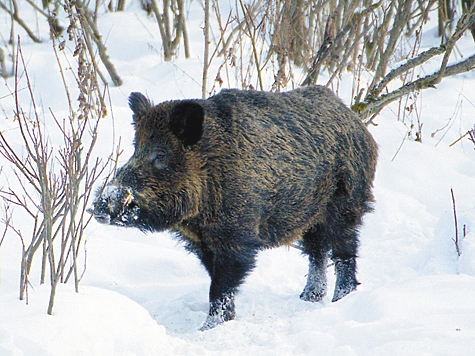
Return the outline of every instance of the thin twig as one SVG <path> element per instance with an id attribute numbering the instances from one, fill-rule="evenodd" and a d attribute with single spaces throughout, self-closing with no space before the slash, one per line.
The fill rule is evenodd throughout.
<path id="1" fill-rule="evenodd" d="M 209 58 L 209 48 L 210 44 L 209 35 L 209 27 L 210 27 L 209 23 L 210 19 L 209 15 L 210 9 L 210 3 L 209 5 L 210 0 L 204 0 L 204 26 L 203 30 L 204 36 L 204 56 L 203 63 L 202 86 L 202 99 L 206 99 L 207 95 L 207 81 L 209 65 L 210 65 Z"/>
<path id="2" fill-rule="evenodd" d="M 457 216 L 456 211 L 456 207 L 454 193 L 452 187 L 451 189 L 451 194 L 452 198 L 454 215 L 455 229 L 455 239 L 453 239 L 453 240 L 455 244 L 457 254 L 460 258 L 461 255 L 461 252 L 459 247 L 458 228 Z"/>
<path id="3" fill-rule="evenodd" d="M 106 68 L 115 86 L 121 86 L 123 82 L 119 75 L 117 73 L 114 66 L 110 60 L 107 54 L 107 50 L 104 44 L 101 39 L 102 38 L 97 27 L 89 13 L 87 9 L 81 1 L 77 1 L 75 5 L 77 13 L 81 15 L 79 18 L 82 28 L 87 35 L 93 40 L 97 47 L 101 60 Z M 95 57 L 91 55 L 91 59 Z M 93 64 L 95 66 L 95 60 Z"/>
<path id="4" fill-rule="evenodd" d="M 255 40 L 256 28 L 252 21 L 251 14 L 249 6 L 243 4 L 242 0 L 239 0 L 240 5 L 244 16 L 246 25 L 248 32 L 248 37 L 250 38 L 252 47 L 252 51 L 258 76 L 258 81 L 260 90 L 264 90 L 261 69 L 259 62 L 259 59 L 256 45 Z M 253 28 L 254 32 L 251 32 L 251 23 Z"/>

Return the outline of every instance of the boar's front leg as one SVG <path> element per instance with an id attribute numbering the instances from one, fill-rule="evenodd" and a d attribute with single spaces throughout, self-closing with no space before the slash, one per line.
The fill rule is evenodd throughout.
<path id="1" fill-rule="evenodd" d="M 252 270 L 255 265 L 255 257 L 258 250 L 251 248 L 237 247 L 214 249 L 212 251 L 207 247 L 203 245 L 195 251 L 198 256 L 210 275 L 211 281 L 209 296 L 209 313 L 206 321 L 200 330 L 203 331 L 213 328 L 220 324 L 235 318 L 235 309 L 234 296 L 247 274 Z"/>

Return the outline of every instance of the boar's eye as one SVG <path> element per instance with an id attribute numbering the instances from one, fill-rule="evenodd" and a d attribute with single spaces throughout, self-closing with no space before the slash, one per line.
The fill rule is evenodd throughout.
<path id="1" fill-rule="evenodd" d="M 168 161 L 167 157 L 167 153 L 163 150 L 159 150 L 154 157 L 152 162 L 155 168 L 161 170 L 167 168 Z"/>

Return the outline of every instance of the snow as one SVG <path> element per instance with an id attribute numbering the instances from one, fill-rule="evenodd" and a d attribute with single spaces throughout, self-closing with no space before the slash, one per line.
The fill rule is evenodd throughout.
<path id="1" fill-rule="evenodd" d="M 81 294 L 75 293 L 73 287 L 61 285 L 59 289 L 53 316 L 47 316 L 43 306 L 49 302 L 49 287 L 42 286 L 29 295 L 29 304 L 26 308 L 23 303 L 13 298 L 2 298 L 1 306 L 2 320 L 6 321 L 0 328 L 0 355 L 64 355 L 66 350 L 68 355 L 111 355 L 115 354 L 132 355 L 170 354 L 172 350 L 171 345 L 167 337 L 165 327 L 157 324 L 144 308 L 118 293 L 89 286 L 81 288 Z M 85 309 L 90 312 L 84 313 Z"/>
<path id="2" fill-rule="evenodd" d="M 0 326 L 0 355 L 315 355 L 469 355 L 475 346 L 475 209 L 473 192 L 475 187 L 475 146 L 466 139 L 448 147 L 475 124 L 475 72 L 443 80 L 436 88 L 423 91 L 416 98 L 417 113 L 407 117 L 404 122 L 397 120 L 397 103 L 385 109 L 370 128 L 380 148 L 374 191 L 376 199 L 374 212 L 366 216 L 362 227 L 358 277 L 361 284 L 357 290 L 335 303 L 330 302 L 335 281 L 332 266 L 328 270 L 329 293 L 322 302 L 313 304 L 298 299 L 306 283 L 307 259 L 291 247 L 260 252 L 256 269 L 247 279 L 236 298 L 237 319 L 205 332 L 197 331 L 207 316 L 209 278 L 195 257 L 188 254 L 172 235 L 167 233 L 153 234 L 91 223 L 85 233 L 86 269 L 78 294 L 71 285 L 59 285 L 53 316 L 46 315 L 49 293 L 49 286 L 40 286 L 34 269 L 27 304 L 18 300 L 18 292 L 21 245 L 16 235 L 7 235 L 1 247 Z M 123 13 L 105 14 L 100 22 L 111 59 L 125 83 L 119 88 L 109 87 L 113 112 L 104 122 L 98 155 L 107 156 L 120 136 L 124 151 L 120 163 L 125 162 L 132 152 L 133 131 L 126 97 L 133 91 L 141 91 L 156 103 L 166 100 L 201 96 L 202 40 L 200 6 L 194 2 L 189 24 L 192 58 L 185 60 L 183 55 L 173 63 L 164 63 L 160 54 L 160 38 L 154 21 L 130 7 Z M 59 116 L 67 112 L 64 91 L 50 43 L 33 44 L 18 28 L 40 110 L 47 116 L 50 107 Z M 10 77 L 0 89 L 0 128 L 14 137 L 16 124 L 11 121 L 14 103 L 9 95 L 14 85 Z M 453 240 L 455 233 L 451 188 L 455 196 L 461 256 L 457 255 Z M 337 93 L 348 103 L 352 79 L 343 78 Z M 467 35 L 460 41 L 459 50 L 464 56 L 473 52 L 473 40 Z M 3 169 L 0 178 L 1 188 L 13 183 L 14 177 L 0 158 Z M 439 40 L 429 30 L 422 42 L 423 46 L 437 45 Z M 422 143 L 415 142 L 413 123 L 417 128 L 417 119 L 422 123 Z M 216 59 L 210 70 L 211 83 L 221 59 Z M 27 94 L 23 90 L 21 99 L 25 107 L 30 107 Z M 42 38 L 47 39 L 47 30 L 39 25 Z M 0 21 L 0 33 L 4 27 L 10 21 Z M 461 239 L 464 224 L 467 236 Z"/>

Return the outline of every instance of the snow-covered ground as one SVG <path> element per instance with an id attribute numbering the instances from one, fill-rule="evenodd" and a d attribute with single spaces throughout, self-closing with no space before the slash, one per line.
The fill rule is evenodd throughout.
<path id="1" fill-rule="evenodd" d="M 46 315 L 49 286 L 39 286 L 37 274 L 33 273 L 27 304 L 18 300 L 18 292 L 21 245 L 15 235 L 8 235 L 1 247 L 0 328 L 0 355 L 334 355 L 472 355 L 475 343 L 475 145 L 465 138 L 453 146 L 448 146 L 475 125 L 475 72 L 444 80 L 437 88 L 423 91 L 416 100 L 417 113 L 403 123 L 397 120 L 397 104 L 385 109 L 370 129 L 381 149 L 374 188 L 376 200 L 374 213 L 367 215 L 362 229 L 358 276 L 361 283 L 357 291 L 333 304 L 328 298 L 321 303 L 313 304 L 301 301 L 298 297 L 306 282 L 307 260 L 295 249 L 283 248 L 261 252 L 257 267 L 242 287 L 236 301 L 237 316 L 235 320 L 205 332 L 198 332 L 207 315 L 209 278 L 194 256 L 190 255 L 167 233 L 145 235 L 137 231 L 108 227 L 92 222 L 86 232 L 87 268 L 78 294 L 71 285 L 60 285 L 53 316 Z M 131 154 L 133 133 L 127 99 L 131 91 L 143 91 L 157 103 L 169 99 L 201 97 L 202 39 L 200 6 L 194 3 L 188 26 L 193 57 L 186 61 L 183 56 L 171 63 L 164 63 L 160 55 L 160 39 L 156 23 L 130 8 L 126 12 L 107 14 L 100 21 L 110 56 L 124 82 L 123 86 L 109 89 L 114 117 L 105 119 L 97 155 L 108 155 L 112 146 L 112 133 L 122 137 L 123 161 Z M 49 107 L 58 115 L 67 111 L 64 92 L 50 43 L 32 44 L 19 29 L 37 100 L 46 113 Z M 12 77 L 0 85 L 0 130 L 12 130 L 16 127 L 11 119 L 14 106 L 10 93 L 14 85 Z M 455 233 L 451 188 L 455 196 L 459 236 L 465 224 L 466 237 L 460 242 L 461 257 L 457 255 L 453 240 Z M 412 119 L 417 127 L 417 117 L 422 124 L 422 144 L 407 136 Z M 472 38 L 466 35 L 459 43 L 460 53 L 472 54 L 475 49 Z M 15 177 L 0 158 L 2 167 L 0 183 L 3 188 Z M 351 80 L 343 78 L 338 93 L 349 104 Z M 421 46 L 435 45 L 439 41 L 430 29 Z M 212 64 L 210 79 L 214 77 L 221 58 Z M 6 17 L 0 20 L 0 33 L 5 34 Z M 334 281 L 333 271 L 329 268 L 330 286 Z M 47 30 L 41 27 L 42 38 L 47 39 Z"/>

